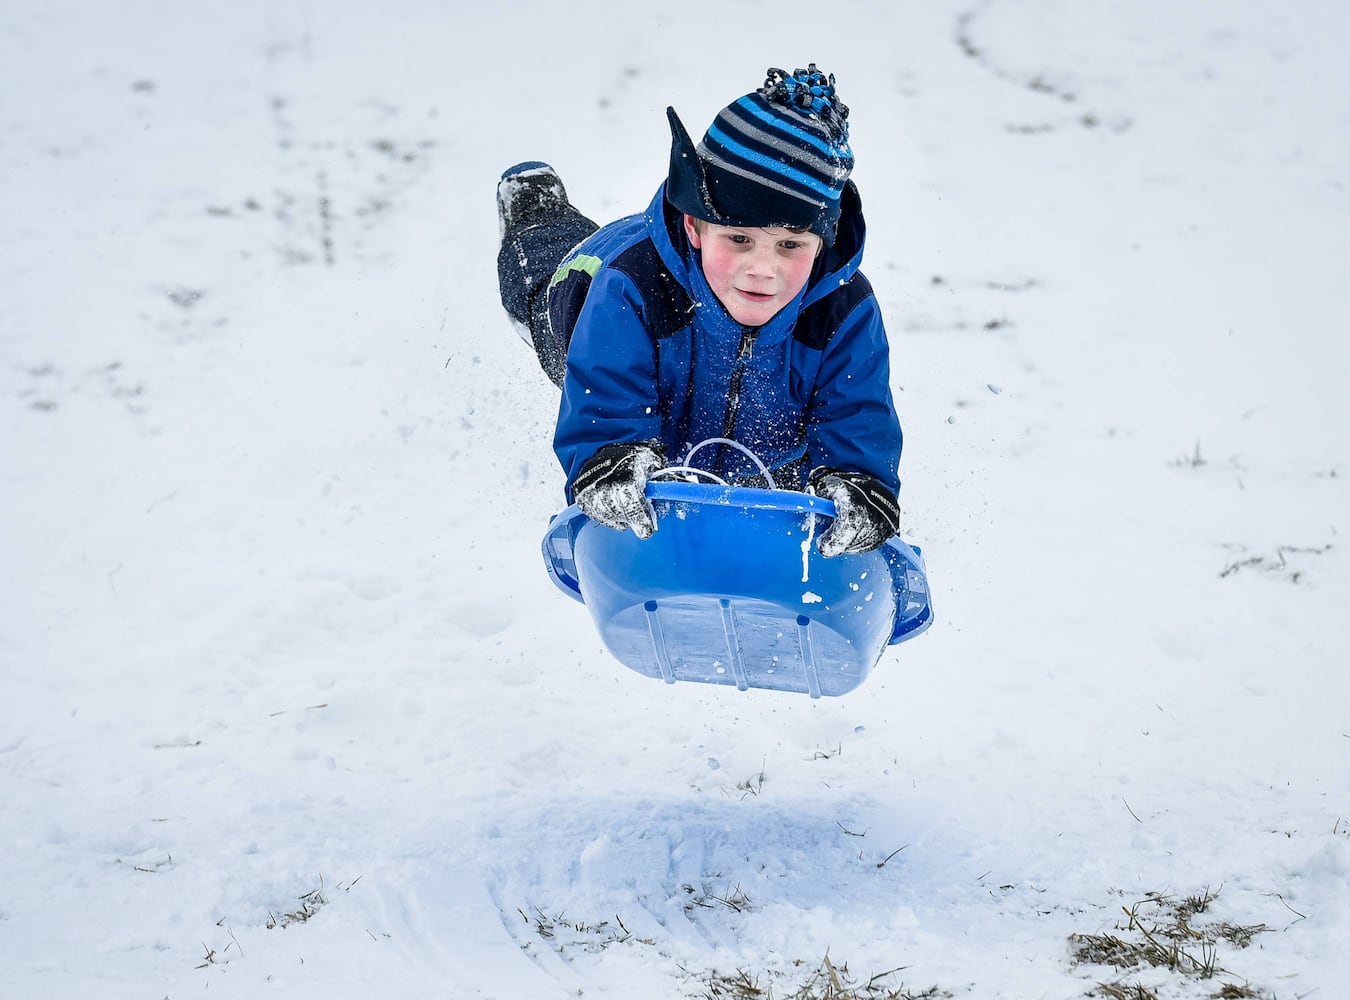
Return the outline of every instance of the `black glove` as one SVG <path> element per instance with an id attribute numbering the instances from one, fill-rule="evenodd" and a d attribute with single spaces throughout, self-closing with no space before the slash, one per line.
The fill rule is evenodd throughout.
<path id="1" fill-rule="evenodd" d="M 895 495 L 878 479 L 868 474 L 821 467 L 812 471 L 808 480 L 812 492 L 833 502 L 836 509 L 835 521 L 818 539 L 817 546 L 822 556 L 828 558 L 843 554 L 859 554 L 877 549 L 899 530 L 900 509 Z"/>
<path id="2" fill-rule="evenodd" d="M 631 527 L 637 537 L 644 540 L 656 531 L 655 511 L 643 493 L 650 476 L 665 465 L 663 450 L 656 443 L 608 444 L 601 448 L 582 466 L 572 486 L 576 502 L 589 518 L 609 528 L 625 530 Z"/>

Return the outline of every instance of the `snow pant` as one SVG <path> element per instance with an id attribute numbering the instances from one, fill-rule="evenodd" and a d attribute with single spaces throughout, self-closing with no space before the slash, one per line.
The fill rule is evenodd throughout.
<path id="1" fill-rule="evenodd" d="M 597 224 L 570 208 L 545 220 L 507 232 L 498 256 L 499 287 L 502 304 L 510 317 L 528 330 L 541 367 L 554 384 L 561 387 L 565 370 L 568 331 L 554 331 L 549 319 L 548 290 L 555 272 L 574 248 L 598 229 Z"/>

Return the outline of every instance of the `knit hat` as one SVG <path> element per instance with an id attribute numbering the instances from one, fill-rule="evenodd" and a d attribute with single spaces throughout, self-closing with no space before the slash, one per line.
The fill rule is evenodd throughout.
<path id="1" fill-rule="evenodd" d="M 848 142 L 848 108 L 836 97 L 834 75 L 824 76 L 812 62 L 806 70 L 798 69 L 791 75 L 772 67 L 762 88 L 731 103 L 719 113 L 696 149 L 673 108 L 666 109 L 673 137 L 666 197 L 678 211 L 716 224 L 738 226 L 779 226 L 810 230 L 832 245 L 840 211 L 840 199 L 854 161 Z"/>

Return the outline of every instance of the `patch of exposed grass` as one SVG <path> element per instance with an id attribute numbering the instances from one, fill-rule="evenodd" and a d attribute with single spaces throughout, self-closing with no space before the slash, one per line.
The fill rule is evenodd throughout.
<path id="1" fill-rule="evenodd" d="M 896 980 L 903 967 L 857 979 L 846 964 L 836 964 L 827 954 L 817 965 L 798 961 L 791 970 L 738 968 L 729 972 L 717 970 L 696 971 L 680 966 L 685 983 L 685 995 L 704 1000 L 943 1000 L 954 995 L 935 986 L 915 990 Z M 527 913 L 523 908 L 517 911 L 539 938 L 568 960 L 576 953 L 600 953 L 612 948 L 654 947 L 655 939 L 635 937 L 616 914 L 613 920 L 588 921 L 572 919 L 561 913 L 551 914 L 536 906 Z M 705 886 L 684 885 L 686 914 L 700 909 L 726 908 L 738 913 L 751 909 L 751 902 L 739 885 L 722 893 Z"/>
<path id="2" fill-rule="evenodd" d="M 740 795 L 742 800 L 750 796 L 756 796 L 760 795 L 767 779 L 765 767 L 763 763 L 760 770 L 755 774 L 737 784 L 736 789 L 744 794 Z"/>
<path id="3" fill-rule="evenodd" d="M 694 969 L 677 965 L 683 983 L 681 995 L 707 1000 L 940 1000 L 954 996 L 936 986 L 915 990 L 895 980 L 904 967 L 857 979 L 846 964 L 836 964 L 827 954 L 817 965 L 798 960 L 786 969 L 781 966 L 759 970 L 738 968 L 731 971 Z M 617 914 L 612 920 L 579 920 L 535 906 L 515 911 L 543 942 L 569 962 L 580 953 L 598 954 L 613 949 L 620 951 L 658 947 L 657 939 L 636 937 Z M 718 883 L 722 876 L 711 873 L 697 885 L 688 883 L 679 886 L 684 896 L 683 909 L 692 922 L 705 910 L 728 910 L 740 915 L 756 908 L 740 884 Z M 521 942 L 521 947 L 528 952 L 531 943 Z M 669 957 L 665 951 L 657 949 L 662 956 Z"/>
<path id="4" fill-rule="evenodd" d="M 1069 937 L 1071 957 L 1075 965 L 1108 966 L 1122 973 L 1146 967 L 1169 970 L 1179 978 L 1197 982 L 1219 981 L 1211 998 L 1266 998 L 1267 994 L 1241 980 L 1219 963 L 1221 943 L 1239 951 L 1269 929 L 1265 924 L 1243 925 L 1204 919 L 1219 892 L 1206 889 L 1199 893 L 1181 897 L 1154 893 L 1122 910 L 1125 920 L 1107 933 L 1073 934 Z M 1112 1000 L 1161 1000 L 1156 990 L 1137 981 L 1118 978 L 1098 983 L 1089 995 L 1108 997 Z"/>
<path id="5" fill-rule="evenodd" d="M 549 914 L 537 907 L 533 907 L 528 915 L 522 910 L 517 911 L 526 922 L 531 925 L 536 934 L 561 953 L 571 948 L 593 953 L 602 951 L 614 945 L 631 942 L 648 945 L 655 944 L 652 939 L 634 937 L 619 916 L 615 915 L 614 921 L 602 920 L 595 922 L 572 920 L 563 913 Z"/>
<path id="6" fill-rule="evenodd" d="M 265 927 L 270 929 L 304 923 L 311 919 L 328 901 L 321 886 L 298 897 L 299 905 L 290 910 L 284 911 L 279 917 L 269 911 L 269 919 Z"/>
<path id="7" fill-rule="evenodd" d="M 730 974 L 712 972 L 701 978 L 702 992 L 695 995 L 702 1000 L 942 1000 L 954 995 L 935 986 L 920 990 L 914 990 L 893 981 L 902 968 L 876 974 L 865 980 L 854 978 L 846 964 L 836 965 L 827 954 L 802 982 L 794 984 L 783 981 L 785 977 L 767 973 L 757 976 L 741 968 Z"/>
<path id="8" fill-rule="evenodd" d="M 277 915 L 269 911 L 269 918 L 265 926 L 269 929 L 281 928 L 309 922 L 329 901 L 324 880 L 321 875 L 318 887 L 303 894 L 297 898 L 298 905 Z M 349 883 L 337 883 L 336 888 L 347 893 L 364 876 L 359 876 Z"/>
<path id="9" fill-rule="evenodd" d="M 738 913 L 746 912 L 754 908 L 751 901 L 739 884 L 728 890 L 719 892 L 705 884 L 698 887 L 686 883 L 681 887 L 688 897 L 683 908 L 687 914 L 699 908 L 710 909 L 720 905 Z"/>

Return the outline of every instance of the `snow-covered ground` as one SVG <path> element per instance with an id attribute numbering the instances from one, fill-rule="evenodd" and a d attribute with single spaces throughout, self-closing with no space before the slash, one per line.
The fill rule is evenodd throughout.
<path id="1" fill-rule="evenodd" d="M 873 2 L 504 3 L 16 0 L 0 8 L 0 917 L 0 998 L 487 998 L 787 996 L 831 966 L 869 995 L 1050 999 L 1142 987 L 1163 998 L 1245 994 L 1335 1000 L 1350 994 L 1350 564 L 1341 535 L 1350 505 L 1350 347 L 1350 7 L 1320 0 Z M 553 161 L 580 207 L 603 220 L 643 207 L 665 170 L 667 102 L 696 130 L 773 66 L 815 62 L 840 77 L 871 231 L 866 267 L 887 313 L 903 424 L 906 537 L 924 547 L 939 621 L 925 636 L 888 652 L 864 687 L 838 700 L 647 681 L 604 654 L 589 619 L 543 573 L 537 543 L 562 494 L 549 442 L 556 397 L 496 303 L 494 186 L 501 168 L 523 158 Z M 1139 953 L 1186 917 L 1199 936 L 1180 940 L 1176 968 L 1097 965 L 1115 939 Z"/>

